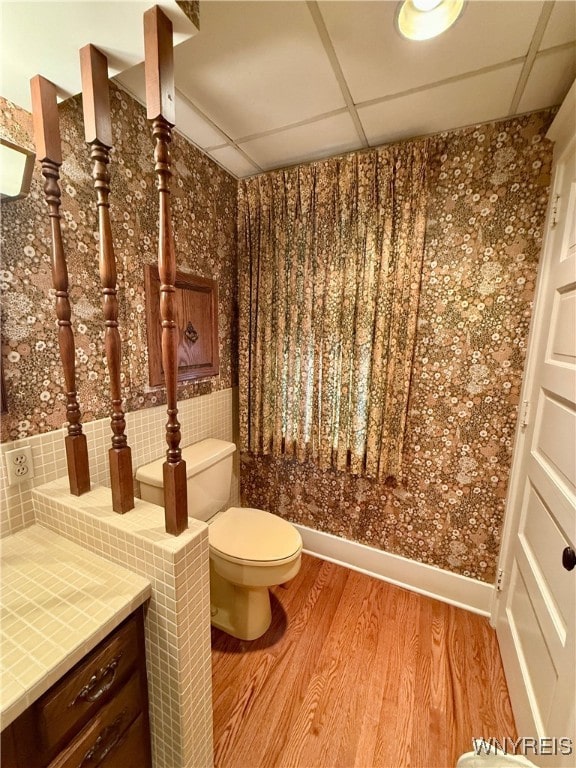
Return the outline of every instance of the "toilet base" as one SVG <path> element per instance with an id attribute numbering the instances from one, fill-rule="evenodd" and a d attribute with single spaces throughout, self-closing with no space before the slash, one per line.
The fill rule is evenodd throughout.
<path id="1" fill-rule="evenodd" d="M 211 558 L 210 568 L 211 625 L 238 639 L 245 640 L 253 640 L 258 638 L 266 632 L 271 623 L 271 609 L 269 588 L 264 586 L 249 587 L 232 584 L 217 573 Z"/>

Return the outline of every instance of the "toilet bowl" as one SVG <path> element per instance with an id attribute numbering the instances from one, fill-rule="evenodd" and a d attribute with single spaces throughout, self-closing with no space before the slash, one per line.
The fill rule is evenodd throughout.
<path id="1" fill-rule="evenodd" d="M 283 519 L 264 510 L 250 508 L 234 507 L 221 511 L 229 497 L 232 474 L 232 457 L 236 445 L 225 441 L 209 438 L 182 449 L 187 471 L 188 516 L 208 522 L 210 570 L 211 624 L 238 639 L 253 640 L 265 633 L 271 622 L 271 611 L 269 587 L 290 581 L 300 570 L 302 544 L 301 536 L 295 527 Z M 162 458 L 137 469 L 136 479 L 140 482 L 141 499 L 164 506 L 162 468 L 165 460 Z"/>
<path id="2" fill-rule="evenodd" d="M 302 542 L 299 532 L 288 522 L 265 511 L 257 509 L 232 507 L 219 515 L 209 525 L 209 540 L 211 575 L 211 621 L 214 626 L 240 639 L 251 640 L 261 636 L 270 627 L 271 615 L 269 587 L 290 581 L 300 570 Z"/>

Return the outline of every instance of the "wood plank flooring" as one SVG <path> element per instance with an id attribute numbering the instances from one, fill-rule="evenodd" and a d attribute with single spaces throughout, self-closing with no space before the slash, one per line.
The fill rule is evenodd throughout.
<path id="1" fill-rule="evenodd" d="M 487 619 L 304 554 L 300 573 L 291 583 L 272 589 L 273 624 L 262 638 L 248 643 L 212 629 L 215 768 L 454 768 L 460 754 L 472 751 L 472 737 L 517 737 L 495 635 Z"/>

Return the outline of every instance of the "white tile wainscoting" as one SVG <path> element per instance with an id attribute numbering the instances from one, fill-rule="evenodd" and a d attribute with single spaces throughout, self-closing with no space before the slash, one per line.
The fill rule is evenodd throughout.
<path id="1" fill-rule="evenodd" d="M 212 764 L 212 725 L 208 538 L 206 523 L 191 520 L 187 531 L 176 538 L 165 533 L 163 510 L 137 498 L 135 509 L 123 515 L 112 512 L 107 456 L 111 434 L 109 418 L 84 424 L 88 442 L 92 490 L 80 497 L 69 495 L 64 444 L 65 429 L 1 445 L 1 453 L 28 444 L 32 449 L 34 479 L 7 488 L 4 459 L 1 468 L 2 535 L 7 536 L 35 523 L 51 529 L 86 548 L 147 578 L 152 584 L 152 595 L 147 610 L 145 623 L 153 757 L 154 768 L 210 768 Z M 209 436 L 236 442 L 237 390 L 227 389 L 178 403 L 183 447 Z M 128 442 L 131 448 L 134 469 L 163 455 L 166 448 L 165 438 L 166 406 L 160 406 L 126 414 Z M 239 461 L 236 453 L 229 505 L 239 505 Z"/>
<path id="2" fill-rule="evenodd" d="M 31 491 L 36 487 L 67 475 L 64 439 L 67 431 L 63 429 L 1 444 L 0 481 L 0 536 L 9 535 L 35 522 Z M 236 442 L 237 406 L 237 388 L 230 388 L 178 402 L 178 418 L 181 424 L 182 447 L 208 437 L 213 437 Z M 134 474 L 137 467 L 164 455 L 167 447 L 165 439 L 166 405 L 126 413 L 126 433 L 131 450 Z M 110 418 L 84 423 L 83 430 L 87 437 L 92 487 L 101 486 L 110 487 L 108 460 L 108 451 L 111 445 Z M 6 451 L 29 445 L 32 449 L 34 478 L 21 484 L 8 487 L 4 455 Z M 239 462 L 236 453 L 230 504 L 239 503 Z"/>
<path id="3" fill-rule="evenodd" d="M 122 515 L 112 512 L 110 489 L 100 486 L 79 497 L 70 496 L 66 477 L 33 489 L 33 501 L 37 523 L 126 568 L 146 577 L 151 582 L 151 597 L 145 613 L 146 654 L 153 763 L 154 768 L 212 768 L 212 716 L 208 529 L 205 523 L 191 519 L 188 529 L 176 537 L 165 533 L 163 509 L 137 498 L 135 509 Z"/>

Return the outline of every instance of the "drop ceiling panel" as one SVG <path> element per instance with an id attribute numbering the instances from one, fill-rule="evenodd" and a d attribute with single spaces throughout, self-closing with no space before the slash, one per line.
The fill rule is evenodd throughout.
<path id="1" fill-rule="evenodd" d="M 200 115 L 195 107 L 184 96 L 183 98 L 177 91 L 175 104 L 176 110 L 176 128 L 186 136 L 192 137 L 195 144 L 202 148 L 217 146 L 226 142 L 226 137 L 214 126 Z"/>
<path id="2" fill-rule="evenodd" d="M 236 176 L 240 178 L 258 173 L 261 169 L 256 165 L 247 160 L 238 150 L 231 146 L 227 146 L 209 151 L 209 155 L 221 165 Z"/>
<path id="3" fill-rule="evenodd" d="M 402 97 L 359 108 L 358 113 L 370 144 L 375 145 L 415 136 L 424 135 L 491 120 L 505 115 L 513 96 L 517 81 L 521 71 L 521 65 L 517 64 L 498 70 L 440 86 L 431 88 Z"/>
<path id="4" fill-rule="evenodd" d="M 176 89 L 175 96 L 175 112 L 177 129 L 201 148 L 205 148 L 225 144 L 228 139 L 220 130 L 201 114 L 197 107 L 188 100 L 186 96 Z M 140 64 L 122 73 L 115 78 L 116 82 L 142 104 L 146 104 L 144 64 Z"/>
<path id="5" fill-rule="evenodd" d="M 194 137 L 193 140 L 196 145 L 202 148 L 214 146 L 225 143 L 226 137 L 214 126 L 200 114 L 195 106 L 191 103 L 177 91 L 175 103 L 176 126 L 185 136 Z"/>
<path id="6" fill-rule="evenodd" d="M 523 112 L 536 110 L 560 104 L 569 88 L 576 77 L 576 49 L 572 48 L 564 49 L 541 54 L 536 58 L 519 104 L 518 111 Z"/>
<path id="7" fill-rule="evenodd" d="M 234 174 L 241 176 L 363 147 L 345 104 L 349 90 L 372 145 L 509 116 L 522 65 L 527 58 L 544 4 L 542 0 L 466 0 L 464 14 L 446 34 L 432 41 L 408 42 L 395 30 L 394 19 L 400 0 L 319 0 L 320 23 L 314 0 L 202 0 L 200 10 L 201 33 L 180 43 L 182 36 L 197 31 L 172 0 L 160 0 L 159 5 L 168 11 L 175 26 L 176 129 Z M 121 71 L 115 79 L 144 104 L 142 15 L 154 2 L 99 0 L 26 2 L 0 1 L 3 17 L 0 26 L 0 94 L 29 109 L 29 77 L 39 72 L 56 83 L 61 97 L 80 91 L 79 48 L 90 41 L 108 55 L 111 73 Z M 574 59 L 576 1 L 555 0 L 543 37 L 516 112 L 524 112 L 560 103 L 576 74 Z M 329 40 L 322 35 L 323 18 Z"/>
<path id="8" fill-rule="evenodd" d="M 1 95 L 25 109 L 31 109 L 29 80 L 37 74 L 41 74 L 56 85 L 59 97 L 64 98 L 80 93 L 81 87 L 79 49 L 91 42 L 106 54 L 111 76 L 140 62 L 144 59 L 143 15 L 154 3 L 135 0 L 128 2 L 111 2 L 104 0 L 87 2 L 13 2 L 2 0 L 0 34 L 2 53 L 0 88 Z M 171 19 L 174 29 L 174 43 L 178 44 L 198 31 L 177 5 L 175 0 L 162 0 L 157 3 Z"/>
<path id="9" fill-rule="evenodd" d="M 233 139 L 255 134 L 311 118 L 320 113 L 330 112 L 344 106 L 343 97 L 306 4 L 302 2 L 206 2 L 201 4 L 201 33 L 192 45 L 179 46 L 175 53 L 175 70 L 179 88 Z"/>
<path id="10" fill-rule="evenodd" d="M 190 100 L 176 88 L 175 99 L 176 128 L 199 147 L 206 148 L 225 144 L 228 140 L 225 134 L 203 116 L 197 107 L 189 101 Z M 141 103 L 145 106 L 145 86 L 144 65 L 140 64 L 124 72 L 115 78 L 119 85 L 127 91 Z"/>
<path id="11" fill-rule="evenodd" d="M 540 50 L 574 41 L 576 38 L 576 3 L 572 0 L 557 0 L 554 5 L 540 45 Z"/>
<path id="12" fill-rule="evenodd" d="M 394 19 L 398 3 L 387 0 L 381 2 L 347 1 L 318 3 L 355 103 L 397 93 L 461 74 L 508 61 L 526 54 L 542 8 L 542 0 L 520 0 L 513 2 L 475 0 L 467 3 L 460 19 L 443 35 L 432 40 L 416 42 L 406 40 L 396 31 Z"/>
<path id="13" fill-rule="evenodd" d="M 321 158 L 358 148 L 359 144 L 358 137 L 351 118 L 347 111 L 312 123 L 255 139 L 240 144 L 248 155 L 264 169 L 279 167 Z"/>

